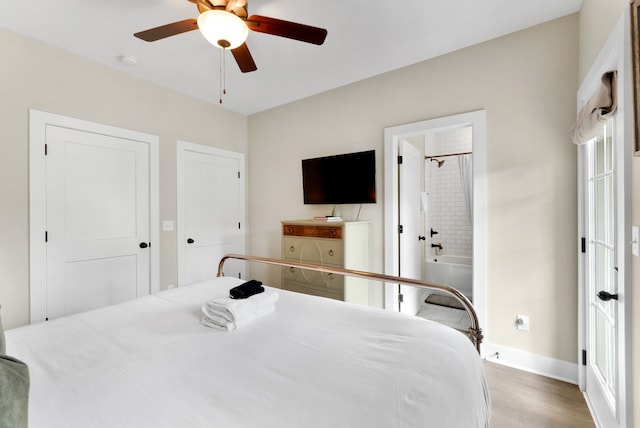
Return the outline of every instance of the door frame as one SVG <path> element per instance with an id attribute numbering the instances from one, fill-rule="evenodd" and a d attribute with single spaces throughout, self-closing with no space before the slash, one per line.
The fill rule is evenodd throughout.
<path id="1" fill-rule="evenodd" d="M 384 178 L 385 182 L 384 227 L 384 273 L 390 275 L 398 275 L 398 245 L 397 226 L 399 219 L 398 210 L 399 186 L 397 163 L 398 146 L 400 139 L 427 133 L 440 129 L 472 126 L 473 144 L 473 277 L 474 303 L 480 325 L 486 331 L 487 322 L 486 305 L 486 110 L 479 110 L 470 112 L 384 128 Z M 391 310 L 397 306 L 395 284 L 385 284 L 385 308 Z"/>
<path id="2" fill-rule="evenodd" d="M 46 317 L 46 243 L 44 237 L 46 226 L 46 163 L 44 147 L 46 140 L 46 126 L 49 125 L 132 140 L 149 144 L 149 228 L 150 242 L 156 243 L 150 247 L 150 294 L 159 291 L 159 164 L 159 140 L 158 136 L 46 112 L 30 109 L 29 115 L 29 245 L 30 323 L 38 322 Z"/>
<path id="3" fill-rule="evenodd" d="M 184 179 L 183 175 L 184 163 L 184 152 L 192 152 L 235 159 L 239 162 L 240 182 L 240 199 L 242 202 L 240 212 L 240 216 L 242 223 L 240 229 L 244 236 L 243 246 L 246 250 L 246 227 L 247 223 L 246 212 L 246 191 L 245 156 L 243 153 L 211 147 L 179 140 L 177 142 L 177 152 L 176 156 L 177 160 L 177 208 L 177 228 L 176 233 L 177 255 L 178 286 L 185 286 L 185 257 L 183 244 L 187 238 L 185 234 L 184 219 Z"/>
<path id="4" fill-rule="evenodd" d="M 577 111 L 579 111 L 600 84 L 602 74 L 613 69 L 617 70 L 617 96 L 618 108 L 614 117 L 616 137 L 614 152 L 616 175 L 615 181 L 616 195 L 616 248 L 618 264 L 617 286 L 620 297 L 618 309 L 622 311 L 622 315 L 618 316 L 618 327 L 621 331 L 618 336 L 624 339 L 619 341 L 617 367 L 621 368 L 623 374 L 617 378 L 619 414 L 617 415 L 619 426 L 626 426 L 632 419 L 632 382 L 628 377 L 631 367 L 631 298 L 631 252 L 631 158 L 633 154 L 633 121 L 629 116 L 633 110 L 633 97 L 626 94 L 632 94 L 632 86 L 630 34 L 630 15 L 627 10 L 620 19 L 588 72 L 577 93 Z M 578 242 L 578 361 L 582 362 L 583 349 L 588 351 L 587 311 L 586 284 L 587 254 L 581 252 L 581 243 Z M 585 147 L 579 145 L 577 154 L 578 174 L 578 237 L 586 237 L 586 193 L 589 187 L 585 185 L 588 173 L 586 167 L 587 155 Z M 578 384 L 581 391 L 585 392 L 585 398 L 595 420 L 599 423 L 599 419 L 586 392 L 586 365 L 580 364 L 578 372 Z"/>

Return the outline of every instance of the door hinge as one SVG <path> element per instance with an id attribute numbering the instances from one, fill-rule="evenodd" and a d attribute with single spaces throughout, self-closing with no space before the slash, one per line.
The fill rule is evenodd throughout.
<path id="1" fill-rule="evenodd" d="M 403 294 L 399 293 L 398 296 L 398 301 L 399 303 L 403 303 Z"/>
<path id="2" fill-rule="evenodd" d="M 398 164 L 402 164 L 403 162 L 403 156 L 401 155 L 400 154 L 397 158 L 397 160 Z"/>
<path id="3" fill-rule="evenodd" d="M 583 349 L 582 352 L 582 365 L 585 366 L 587 365 L 587 354 L 586 350 Z"/>
<path id="4" fill-rule="evenodd" d="M 583 237 L 581 239 L 581 251 L 582 253 L 586 253 L 586 239 L 587 238 Z"/>
<path id="5" fill-rule="evenodd" d="M 398 225 L 398 233 L 401 233 L 399 234 L 403 233 L 403 225 Z"/>
<path id="6" fill-rule="evenodd" d="M 44 155 L 47 156 L 48 152 L 48 146 L 46 143 L 44 146 Z"/>

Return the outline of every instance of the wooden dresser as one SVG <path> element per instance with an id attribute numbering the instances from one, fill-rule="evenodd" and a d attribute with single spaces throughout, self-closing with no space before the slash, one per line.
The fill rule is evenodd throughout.
<path id="1" fill-rule="evenodd" d="M 366 271 L 371 271 L 371 224 L 367 221 L 348 221 L 332 222 L 321 220 L 282 220 L 282 259 Z M 369 280 L 342 276 L 293 268 L 283 268 L 283 289 L 368 305 L 370 300 Z"/>

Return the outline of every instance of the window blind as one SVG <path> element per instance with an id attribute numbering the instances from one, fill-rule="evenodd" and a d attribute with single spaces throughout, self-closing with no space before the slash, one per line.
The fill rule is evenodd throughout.
<path id="1" fill-rule="evenodd" d="M 583 144 L 596 137 L 604 125 L 611 117 L 615 113 L 617 106 L 616 84 L 617 80 L 617 71 L 610 71 L 603 74 L 601 79 L 601 83 L 595 93 L 586 103 L 578 113 L 576 121 L 570 131 L 570 137 L 573 143 L 578 144 Z"/>

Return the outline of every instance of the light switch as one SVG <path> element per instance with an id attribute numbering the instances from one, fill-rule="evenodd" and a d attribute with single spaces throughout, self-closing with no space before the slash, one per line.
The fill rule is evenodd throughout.
<path id="1" fill-rule="evenodd" d="M 166 220 L 164 221 L 163 222 L 163 231 L 173 231 L 174 229 L 174 222 L 170 220 Z"/>
<path id="2" fill-rule="evenodd" d="M 632 254 L 635 256 L 640 256 L 640 226 L 635 225 L 633 226 L 632 227 L 632 238 L 631 242 L 632 246 Z"/>

